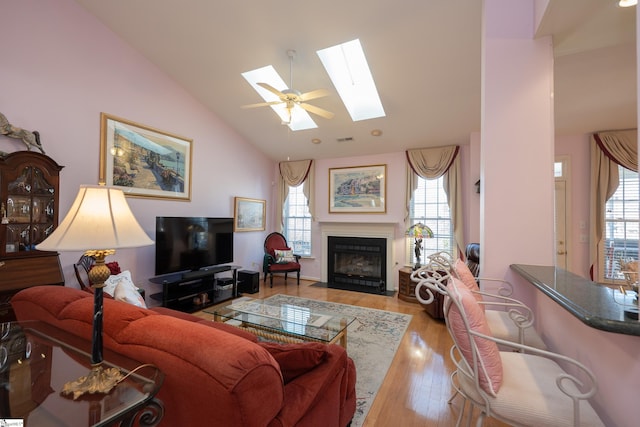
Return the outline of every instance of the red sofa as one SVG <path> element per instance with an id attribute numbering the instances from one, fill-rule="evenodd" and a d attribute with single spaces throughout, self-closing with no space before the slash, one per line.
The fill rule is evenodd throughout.
<path id="1" fill-rule="evenodd" d="M 161 426 L 275 426 L 330 426 L 343 427 L 348 425 L 355 411 L 355 366 L 342 347 L 315 343 L 284 345 L 258 342 L 254 335 L 233 327 L 164 308 L 144 309 L 119 301 L 104 299 L 103 340 L 105 347 L 144 363 L 151 363 L 160 368 L 165 375 L 164 383 L 157 396 L 164 403 L 165 412 Z M 40 320 L 87 339 L 91 339 L 92 329 L 93 295 L 77 289 L 57 286 L 39 286 L 22 290 L 13 297 L 11 302 L 18 320 Z"/>

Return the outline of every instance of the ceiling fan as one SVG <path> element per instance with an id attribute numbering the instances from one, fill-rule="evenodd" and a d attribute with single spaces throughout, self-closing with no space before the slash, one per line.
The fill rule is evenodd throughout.
<path id="1" fill-rule="evenodd" d="M 325 89 L 319 89 L 304 93 L 297 90 L 293 89 L 293 76 L 292 69 L 293 59 L 296 54 L 295 50 L 288 50 L 287 54 L 290 60 L 290 83 L 289 85 L 291 89 L 287 89 L 280 91 L 267 83 L 260 82 L 255 84 L 265 89 L 278 96 L 279 100 L 246 105 L 240 107 L 245 109 L 266 106 L 270 106 L 280 104 L 284 104 L 288 112 L 289 122 L 291 122 L 292 110 L 297 106 L 309 112 L 325 118 L 330 119 L 334 117 L 334 113 L 328 111 L 313 105 L 307 103 L 306 101 L 323 97 L 328 96 L 329 92 Z"/>

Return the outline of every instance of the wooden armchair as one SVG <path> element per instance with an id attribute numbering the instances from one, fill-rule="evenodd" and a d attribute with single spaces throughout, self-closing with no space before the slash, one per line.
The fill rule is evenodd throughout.
<path id="1" fill-rule="evenodd" d="M 266 284 L 267 274 L 270 278 L 270 287 L 273 287 L 273 273 L 284 273 L 286 283 L 288 273 L 293 272 L 297 272 L 297 284 L 299 287 L 300 273 L 301 267 L 299 261 L 301 256 L 293 253 L 287 242 L 285 237 L 281 233 L 273 232 L 268 235 L 265 240 L 264 245 L 263 271 L 264 275 L 264 283 Z"/>
<path id="2" fill-rule="evenodd" d="M 88 292 L 93 293 L 93 289 L 90 282 L 88 273 L 95 263 L 95 258 L 83 254 L 78 261 L 73 265 L 76 278 L 81 289 Z M 107 263 L 112 275 L 118 274 L 121 272 L 117 262 Z M 138 292 L 144 300 L 145 295 L 145 290 L 141 288 L 137 288 Z"/>

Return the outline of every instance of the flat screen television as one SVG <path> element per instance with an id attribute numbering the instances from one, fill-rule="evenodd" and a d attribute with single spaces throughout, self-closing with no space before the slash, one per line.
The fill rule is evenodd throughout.
<path id="1" fill-rule="evenodd" d="M 156 232 L 155 275 L 161 275 L 180 272 L 194 271 L 211 266 L 224 264 L 233 262 L 234 239 L 233 234 L 233 218 L 181 217 L 156 217 Z"/>

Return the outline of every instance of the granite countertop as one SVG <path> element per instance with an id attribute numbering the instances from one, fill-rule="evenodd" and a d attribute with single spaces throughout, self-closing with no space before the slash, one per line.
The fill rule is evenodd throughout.
<path id="1" fill-rule="evenodd" d="M 640 336 L 640 322 L 625 315 L 625 310 L 633 307 L 638 308 L 637 303 L 633 301 L 635 295 L 631 293 L 625 295 L 618 290 L 594 282 L 562 269 L 551 266 L 540 266 L 517 264 L 511 264 L 511 269 L 538 288 L 542 292 L 547 295 L 587 325 L 605 331 L 623 334 Z"/>

